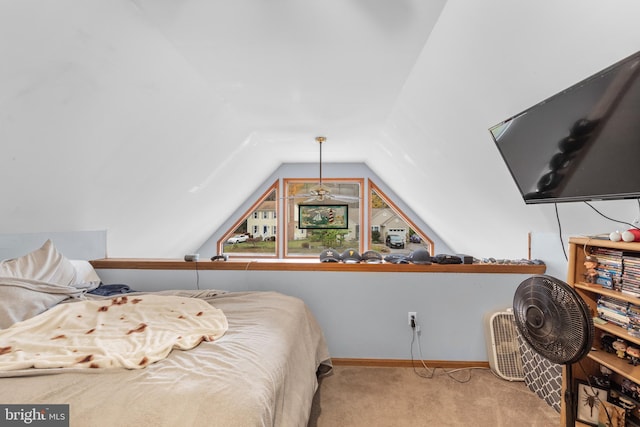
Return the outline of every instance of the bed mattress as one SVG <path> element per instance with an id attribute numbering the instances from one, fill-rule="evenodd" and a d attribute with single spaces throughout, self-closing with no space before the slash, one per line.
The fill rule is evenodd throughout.
<path id="1" fill-rule="evenodd" d="M 22 370 L 0 373 L 0 404 L 69 404 L 70 426 L 106 426 L 242 426 L 307 426 L 314 393 L 318 387 L 317 372 L 330 370 L 331 362 L 322 331 L 303 300 L 274 292 L 164 291 L 152 294 L 185 296 L 202 299 L 224 313 L 228 322 L 228 329 L 222 337 L 212 342 L 203 342 L 189 351 L 174 350 L 166 358 L 141 369 L 112 368 L 108 369 L 56 369 Z M 133 293 L 129 297 L 145 293 Z"/>

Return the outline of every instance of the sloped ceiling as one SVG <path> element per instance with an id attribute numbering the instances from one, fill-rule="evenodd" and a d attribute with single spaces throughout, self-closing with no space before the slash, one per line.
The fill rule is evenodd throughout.
<path id="1" fill-rule="evenodd" d="M 486 130 L 491 126 L 638 50 L 640 5 L 635 1 L 564 0 L 559 2 L 376 0 L 330 0 L 319 2 L 296 0 L 57 0 L 0 1 L 0 142 L 3 151 L 0 160 L 0 232 L 108 229 L 108 255 L 118 257 L 178 257 L 199 247 L 280 163 L 317 161 L 316 135 L 328 136 L 323 153 L 326 162 L 365 162 L 456 251 L 482 256 L 517 258 L 526 256 L 527 232 L 557 231 L 553 207 L 525 207 Z M 566 233 L 603 232 L 615 228 L 578 205 L 559 209 L 569 224 Z M 608 202 L 603 210 L 631 221 L 638 211 L 634 202 Z"/>

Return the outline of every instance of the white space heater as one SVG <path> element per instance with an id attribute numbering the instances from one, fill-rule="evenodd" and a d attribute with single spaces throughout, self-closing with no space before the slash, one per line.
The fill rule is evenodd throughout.
<path id="1" fill-rule="evenodd" d="M 485 316 L 485 337 L 490 367 L 495 374 L 504 379 L 510 381 L 524 381 L 524 376 L 522 357 L 519 350 L 518 333 L 512 308 L 509 308 L 504 311 L 490 313 Z"/>

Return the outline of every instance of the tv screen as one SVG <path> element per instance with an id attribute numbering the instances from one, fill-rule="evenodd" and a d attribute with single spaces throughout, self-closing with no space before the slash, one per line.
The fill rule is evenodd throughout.
<path id="1" fill-rule="evenodd" d="M 491 135 L 526 203 L 546 203 L 633 198 L 640 198 L 640 51 L 631 56 L 520 113 L 490 128 Z"/>

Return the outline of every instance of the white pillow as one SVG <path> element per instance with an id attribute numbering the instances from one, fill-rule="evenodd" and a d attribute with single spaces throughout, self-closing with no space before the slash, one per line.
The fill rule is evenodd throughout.
<path id="1" fill-rule="evenodd" d="M 68 260 L 74 267 L 76 271 L 76 276 L 75 280 L 71 285 L 77 288 L 86 288 L 90 290 L 94 289 L 100 285 L 101 280 L 97 274 L 93 267 L 88 261 L 84 260 Z"/>
<path id="2" fill-rule="evenodd" d="M 47 240 L 42 247 L 18 258 L 11 259 L 0 262 L 0 276 L 9 277 L 23 278 L 66 286 L 71 285 L 76 279 L 76 270 L 72 264 L 60 253 L 55 248 L 51 240 Z"/>
<path id="3" fill-rule="evenodd" d="M 6 328 L 16 322 L 30 318 L 50 308 L 67 298 L 80 296 L 84 291 L 70 285 L 76 282 L 76 270 L 69 260 L 56 250 L 51 241 L 47 240 L 42 247 L 18 258 L 7 260 L 0 262 L 0 328 Z"/>
<path id="4" fill-rule="evenodd" d="M 75 287 L 53 284 L 29 279 L 13 277 L 0 277 L 0 329 L 5 329 L 17 322 L 31 318 L 45 311 L 63 301 L 69 298 L 79 297 L 84 291 Z"/>

